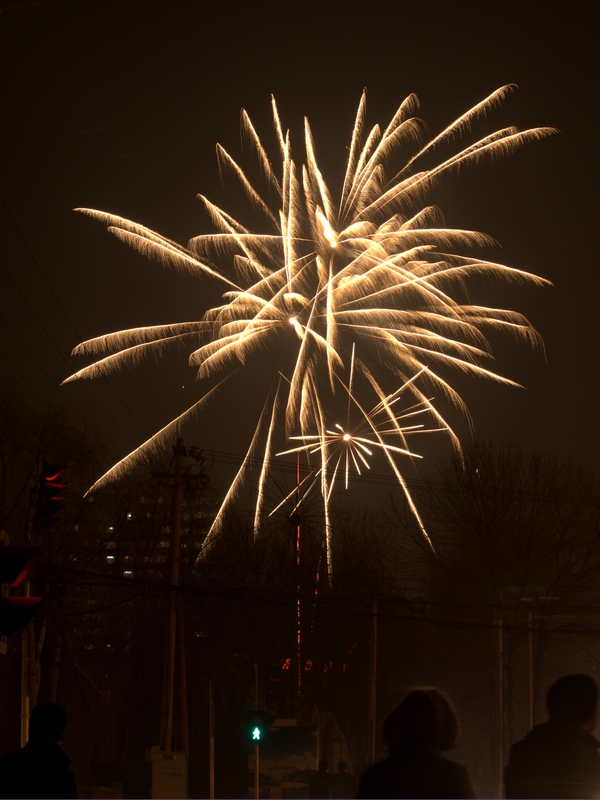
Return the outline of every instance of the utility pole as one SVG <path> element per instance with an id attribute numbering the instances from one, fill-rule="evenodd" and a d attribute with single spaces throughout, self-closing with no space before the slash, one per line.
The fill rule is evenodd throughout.
<path id="1" fill-rule="evenodd" d="M 259 800 L 260 794 L 260 747 L 258 741 L 257 741 L 254 748 L 255 762 L 255 795 L 254 793 L 255 800 Z M 259 665 L 254 663 L 255 689 L 255 710 L 259 711 Z"/>
<path id="2" fill-rule="evenodd" d="M 188 759 L 190 754 L 187 691 L 186 662 L 184 626 L 183 601 L 182 596 L 178 595 L 177 600 L 177 636 L 176 638 L 177 650 L 179 693 L 180 707 L 180 747 Z"/>
<path id="3" fill-rule="evenodd" d="M 40 630 L 37 647 L 35 643 L 35 629 L 31 622 L 29 626 L 30 632 L 30 652 L 33 656 L 30 659 L 30 679 L 29 684 L 30 700 L 31 710 L 37 705 L 40 685 L 41 673 L 41 654 L 45 640 L 47 628 L 47 619 L 44 619 Z"/>
<path id="4" fill-rule="evenodd" d="M 21 747 L 24 747 L 28 740 L 28 734 L 30 710 L 29 701 L 29 638 L 28 631 L 26 628 L 21 635 L 22 639 L 21 648 L 21 720 L 20 735 Z"/>
<path id="5" fill-rule="evenodd" d="M 172 510 L 172 519 L 170 543 L 169 590 L 168 617 L 168 658 L 167 681 L 167 717 L 165 735 L 161 749 L 167 752 L 172 752 L 175 675 L 177 624 L 177 599 L 179 578 L 181 506 L 184 482 L 183 473 L 185 451 L 183 438 L 178 438 L 176 442 Z"/>
<path id="6" fill-rule="evenodd" d="M 32 680 L 32 669 L 35 670 L 35 661 L 34 624 L 32 620 L 22 632 L 21 655 L 21 724 L 20 739 L 22 748 L 27 743 L 29 735 L 29 719 L 31 711 L 31 705 L 30 700 Z M 26 533 L 26 545 L 31 548 L 34 517 L 34 505 L 36 498 L 35 488 L 29 487 L 29 503 Z M 31 593 L 29 576 L 25 581 L 24 596 L 29 597 Z"/>
<path id="7" fill-rule="evenodd" d="M 209 794 L 210 800 L 214 800 L 215 796 L 215 713 L 214 686 L 215 672 L 213 671 L 212 679 L 209 683 L 209 761 L 210 783 L 210 790 Z"/>
<path id="8" fill-rule="evenodd" d="M 533 727 L 533 645 L 532 620 L 533 616 L 531 611 L 527 611 L 528 627 L 528 683 L 529 717 L 528 722 L 530 731 Z"/>
<path id="9" fill-rule="evenodd" d="M 377 693 L 376 689 L 377 675 L 377 646 L 378 642 L 377 635 L 377 599 L 373 599 L 371 606 L 371 624 L 370 647 L 369 676 L 369 722 L 368 722 L 370 737 L 370 761 L 371 765 L 375 763 L 376 747 L 376 725 L 377 721 L 376 708 L 376 703 Z"/>
<path id="10" fill-rule="evenodd" d="M 292 716 L 298 717 L 300 713 L 302 677 L 302 606 L 301 602 L 302 594 L 301 569 L 301 539 L 302 529 L 301 525 L 302 517 L 301 505 L 302 501 L 301 480 L 301 456 L 298 452 L 296 462 L 296 481 L 297 485 L 296 496 L 297 505 L 295 511 L 295 539 L 294 568 L 296 596 L 295 611 L 295 625 L 296 629 L 295 644 L 295 684 L 292 697 Z"/>
<path id="11" fill-rule="evenodd" d="M 60 517 L 63 499 L 61 495 L 67 485 L 61 481 L 61 476 L 69 467 L 42 462 L 37 489 L 30 486 L 26 532 L 26 546 L 31 550 L 33 529 L 37 532 L 51 529 Z M 40 658 L 45 636 L 46 624 L 43 625 L 37 647 L 35 641 L 35 629 L 33 619 L 23 631 L 21 653 L 21 747 L 27 743 L 29 731 L 29 719 L 32 707 L 36 705 L 40 679 Z M 27 577 L 24 590 L 24 598 L 31 597 L 29 577 Z"/>
<path id="12" fill-rule="evenodd" d="M 496 765 L 497 769 L 497 787 L 498 797 L 502 795 L 503 779 L 503 761 L 504 753 L 503 742 L 504 736 L 503 713 L 504 700 L 503 697 L 503 682 L 504 678 L 503 671 L 504 650 L 503 643 L 503 622 L 501 616 L 497 621 L 497 640 L 498 652 L 497 675 L 497 703 L 498 713 L 497 736 L 497 761 Z"/>
<path id="13" fill-rule="evenodd" d="M 161 739 L 159 745 L 148 749 L 146 759 L 152 762 L 152 798 L 186 798 L 189 749 L 183 625 L 183 608 L 179 594 L 180 561 L 181 511 L 184 481 L 184 462 L 186 451 L 183 438 L 177 438 L 174 450 L 175 460 L 173 473 L 152 473 L 156 477 L 173 478 L 172 507 L 168 583 L 168 621 L 167 625 L 161 715 Z M 180 724 L 179 751 L 174 751 L 174 722 L 175 690 L 177 665 L 180 669 L 178 678 L 180 705 L 179 720 Z"/>
<path id="14" fill-rule="evenodd" d="M 50 686 L 50 702 L 56 702 L 58 687 L 58 681 L 60 666 L 62 642 L 62 636 L 57 636 L 54 641 L 53 650 L 53 659 Z"/>

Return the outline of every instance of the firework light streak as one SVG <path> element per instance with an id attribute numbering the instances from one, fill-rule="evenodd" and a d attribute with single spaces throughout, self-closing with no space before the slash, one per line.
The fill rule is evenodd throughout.
<path id="1" fill-rule="evenodd" d="M 202 320 L 126 330 L 89 340 L 73 351 L 99 359 L 67 379 L 89 378 L 134 365 L 147 353 L 159 353 L 174 340 L 200 346 L 189 355 L 203 388 L 198 402 L 108 471 L 91 489 L 116 479 L 164 445 L 234 372 L 271 365 L 273 376 L 248 451 L 207 536 L 205 552 L 219 530 L 225 513 L 256 462 L 261 464 L 254 521 L 256 536 L 266 513 L 266 488 L 275 450 L 317 459 L 297 489 L 299 499 L 318 486 L 323 497 L 328 565 L 331 570 L 329 504 L 340 475 L 347 487 L 350 473 L 363 474 L 375 450 L 382 454 L 396 477 L 425 536 L 425 531 L 396 460 L 416 456 L 407 448 L 406 437 L 418 432 L 443 429 L 458 449 L 458 438 L 431 395 L 439 396 L 469 417 L 463 401 L 447 380 L 448 368 L 514 385 L 484 364 L 492 356 L 486 333 L 501 330 L 537 345 L 540 339 L 527 320 L 516 312 L 468 303 L 463 286 L 478 274 L 537 284 L 548 282 L 520 269 L 462 254 L 465 249 L 494 244 L 482 233 L 445 227 L 439 210 L 428 202 L 428 195 L 442 177 L 482 158 L 508 154 L 524 143 L 553 134 L 552 128 L 498 130 L 456 152 L 456 142 L 514 87 L 498 89 L 430 140 L 423 122 L 414 116 L 419 103 L 413 94 L 404 101 L 383 133 L 378 125 L 365 135 L 366 93 L 361 97 L 340 198 L 336 203 L 319 168 L 310 125 L 305 119 L 304 162 L 299 169 L 292 156 L 290 133 L 284 131 L 274 99 L 272 109 L 281 166 L 277 172 L 246 112 L 242 112 L 242 131 L 262 174 L 263 193 L 222 146 L 216 146 L 220 169 L 233 175 L 245 196 L 264 221 L 263 233 L 254 233 L 204 196 L 199 196 L 217 232 L 194 237 L 186 248 L 143 226 L 105 212 L 77 209 L 104 222 L 112 233 L 147 256 L 195 275 L 219 281 L 224 287 L 223 304 L 205 311 Z M 425 167 L 434 152 L 449 152 L 432 168 Z M 412 425 L 417 414 L 432 423 Z M 292 446 L 278 447 L 283 435 Z M 398 410 L 405 397 L 409 407 Z M 359 421 L 351 427 L 351 412 Z"/>

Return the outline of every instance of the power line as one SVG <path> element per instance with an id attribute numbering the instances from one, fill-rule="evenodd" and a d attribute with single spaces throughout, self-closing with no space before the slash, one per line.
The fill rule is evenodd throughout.
<path id="1" fill-rule="evenodd" d="M 0 353 L 5 359 L 11 367 L 23 381 L 24 381 L 34 394 L 36 394 L 41 401 L 47 405 L 51 405 L 50 404 L 47 399 L 41 395 L 24 375 L 20 371 L 12 362 L 10 358 L 1 350 Z M 6 323 L 8 325 L 6 319 L 0 314 Z M 52 384 L 54 387 L 54 383 L 52 380 Z"/>
<path id="2" fill-rule="evenodd" d="M 46 286 L 78 340 L 82 339 L 52 288 L 33 253 L 4 199 L 0 197 L 7 213 L 12 221 L 15 228 L 32 261 L 36 267 Z M 6 273 L 29 310 L 70 371 L 72 368 L 53 338 L 33 308 L 6 266 L 3 261 L 0 261 Z M 107 377 L 103 376 L 104 380 L 123 407 L 140 428 L 146 436 L 151 436 L 119 395 Z M 84 383 L 84 388 L 87 393 L 100 409 L 122 434 L 134 444 L 137 444 L 121 427 L 101 404 Z M 30 355 L 30 351 L 26 348 Z"/>
<path id="3" fill-rule="evenodd" d="M 505 496 L 527 499 L 544 499 L 551 498 L 556 501 L 573 501 L 580 499 L 566 493 L 558 494 L 549 492 L 526 490 L 513 490 L 492 486 L 483 482 L 479 487 L 472 486 L 464 487 L 460 482 L 427 478 L 403 476 L 404 481 L 410 489 L 416 489 L 423 487 L 434 489 L 458 491 L 466 489 L 471 492 L 478 487 L 483 494 L 493 491 Z M 363 484 L 382 486 L 399 487 L 397 480 L 391 475 L 370 471 L 359 475 L 351 471 L 348 476 L 349 482 Z M 221 451 L 205 450 L 204 452 L 211 456 L 215 463 L 237 466 L 241 465 L 246 457 L 245 455 Z M 278 472 L 296 476 L 297 468 L 296 462 L 270 459 L 271 473 Z M 250 468 L 260 469 L 267 460 L 258 456 L 254 456 L 248 460 Z M 586 498 L 586 504 L 600 502 L 600 495 L 591 495 Z M 319 468 L 305 465 L 306 474 Z"/>

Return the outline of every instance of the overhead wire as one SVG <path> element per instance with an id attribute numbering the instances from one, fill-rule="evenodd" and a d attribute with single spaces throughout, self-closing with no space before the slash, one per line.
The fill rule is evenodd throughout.
<path id="1" fill-rule="evenodd" d="M 1 201 L 17 232 L 26 250 L 52 297 L 77 338 L 81 341 L 81 337 L 46 277 L 9 208 L 4 198 L 0 196 Z M 47 329 L 29 302 L 27 298 L 15 280 L 4 262 L 0 260 L 5 271 L 28 309 L 35 319 L 70 371 L 71 366 Z M 133 438 L 122 428 L 84 383 L 84 389 L 88 395 L 117 429 L 133 444 L 137 444 Z M 106 383 L 123 407 L 147 437 L 151 435 L 127 405 L 107 377 L 103 376 Z M 28 354 L 32 354 L 19 337 L 21 344 L 26 347 Z M 50 377 L 45 370 L 46 377 Z"/>
<path id="2" fill-rule="evenodd" d="M 47 399 L 41 395 L 33 385 L 17 367 L 13 363 L 11 359 L 0 349 L 0 353 L 3 357 L 17 374 L 20 378 L 39 399 L 45 404 L 50 405 Z M 5 322 L 8 324 L 5 318 L 0 314 Z M 52 383 L 53 387 L 54 385 L 53 381 Z"/>
<path id="3" fill-rule="evenodd" d="M 458 620 L 440 616 L 432 617 L 425 612 L 428 608 L 440 610 L 467 611 L 480 612 L 484 609 L 494 610 L 489 604 L 423 600 L 423 611 L 415 611 L 411 609 L 412 598 L 382 595 L 378 598 L 380 606 L 377 612 L 377 619 L 416 621 L 447 627 L 466 629 L 490 629 L 496 625 L 495 619 L 489 622 L 478 620 Z M 177 586 L 177 591 L 189 596 L 210 598 L 253 599 L 267 604 L 294 607 L 297 601 L 296 593 L 274 589 L 250 587 L 207 587 L 191 584 Z M 372 617 L 373 613 L 371 608 L 372 596 L 338 593 L 320 596 L 319 614 Z M 162 580 L 120 578 L 121 588 L 132 588 L 136 591 L 121 600 L 102 606 L 75 612 L 61 612 L 52 615 L 59 617 L 87 615 L 111 609 L 152 593 L 163 593 L 171 591 L 172 587 Z M 115 587 L 115 576 L 89 571 L 81 571 L 79 577 L 70 580 L 71 585 L 93 587 Z M 586 604 L 561 606 L 559 617 L 569 613 L 588 616 L 600 614 L 600 604 Z M 597 635 L 597 628 L 590 629 L 563 625 L 557 629 L 553 629 L 552 633 Z M 411 610 L 410 614 L 382 610 L 381 605 L 401 605 Z M 305 592 L 303 601 L 306 607 L 312 609 L 314 605 L 314 596 L 309 592 Z M 505 621 L 506 629 L 522 630 L 531 627 Z M 361 602 L 366 605 L 361 609 Z M 516 610 L 514 606 L 508 608 Z"/>
<path id="4" fill-rule="evenodd" d="M 53 387 L 61 394 L 57 385 L 52 377 L 29 348 L 18 333 L 2 313 L 0 311 L 0 317 L 40 370 L 46 377 Z M 71 398 L 66 395 L 62 397 L 77 411 L 79 410 Z M 16 369 L 8 357 L 3 352 L 2 354 L 15 370 Z M 19 373 L 17 373 L 22 377 L 33 390 L 32 384 Z M 34 389 L 36 393 L 43 401 L 48 402 Z M 4 262 L 0 258 L 0 264 L 6 269 Z"/>

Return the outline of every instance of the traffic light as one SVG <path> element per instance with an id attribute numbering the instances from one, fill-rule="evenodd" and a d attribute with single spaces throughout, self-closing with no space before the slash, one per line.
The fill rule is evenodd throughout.
<path id="1" fill-rule="evenodd" d="M 61 494 L 66 487 L 66 483 L 61 481 L 61 477 L 68 467 L 51 464 L 43 462 L 38 489 L 35 524 L 36 531 L 50 528 L 58 521 L 64 499 Z"/>
<path id="2" fill-rule="evenodd" d="M 2 640 L 6 640 L 12 636 L 21 632 L 33 617 L 38 610 L 42 602 L 42 597 L 3 597 L 1 601 L 0 614 L 0 631 Z M 0 643 L 0 652 L 2 646 Z"/>
<path id="3" fill-rule="evenodd" d="M 15 588 L 21 585 L 32 569 L 42 552 L 43 547 L 17 546 L 3 545 L 0 550 L 0 557 L 1 579 L 3 586 L 6 585 L 11 588 Z"/>
<path id="4" fill-rule="evenodd" d="M 245 715 L 245 737 L 248 744 L 253 746 L 263 744 L 268 737 L 270 730 L 270 726 L 273 720 L 271 716 L 264 712 L 260 711 L 252 711 Z"/>
<path id="5" fill-rule="evenodd" d="M 29 547 L 9 546 L 0 543 L 0 571 L 1 587 L 0 610 L 0 653 L 6 653 L 8 638 L 21 632 L 38 610 L 42 601 L 41 597 L 9 596 L 9 589 L 17 587 L 21 585 L 30 572 L 42 551 L 42 547 Z"/>

